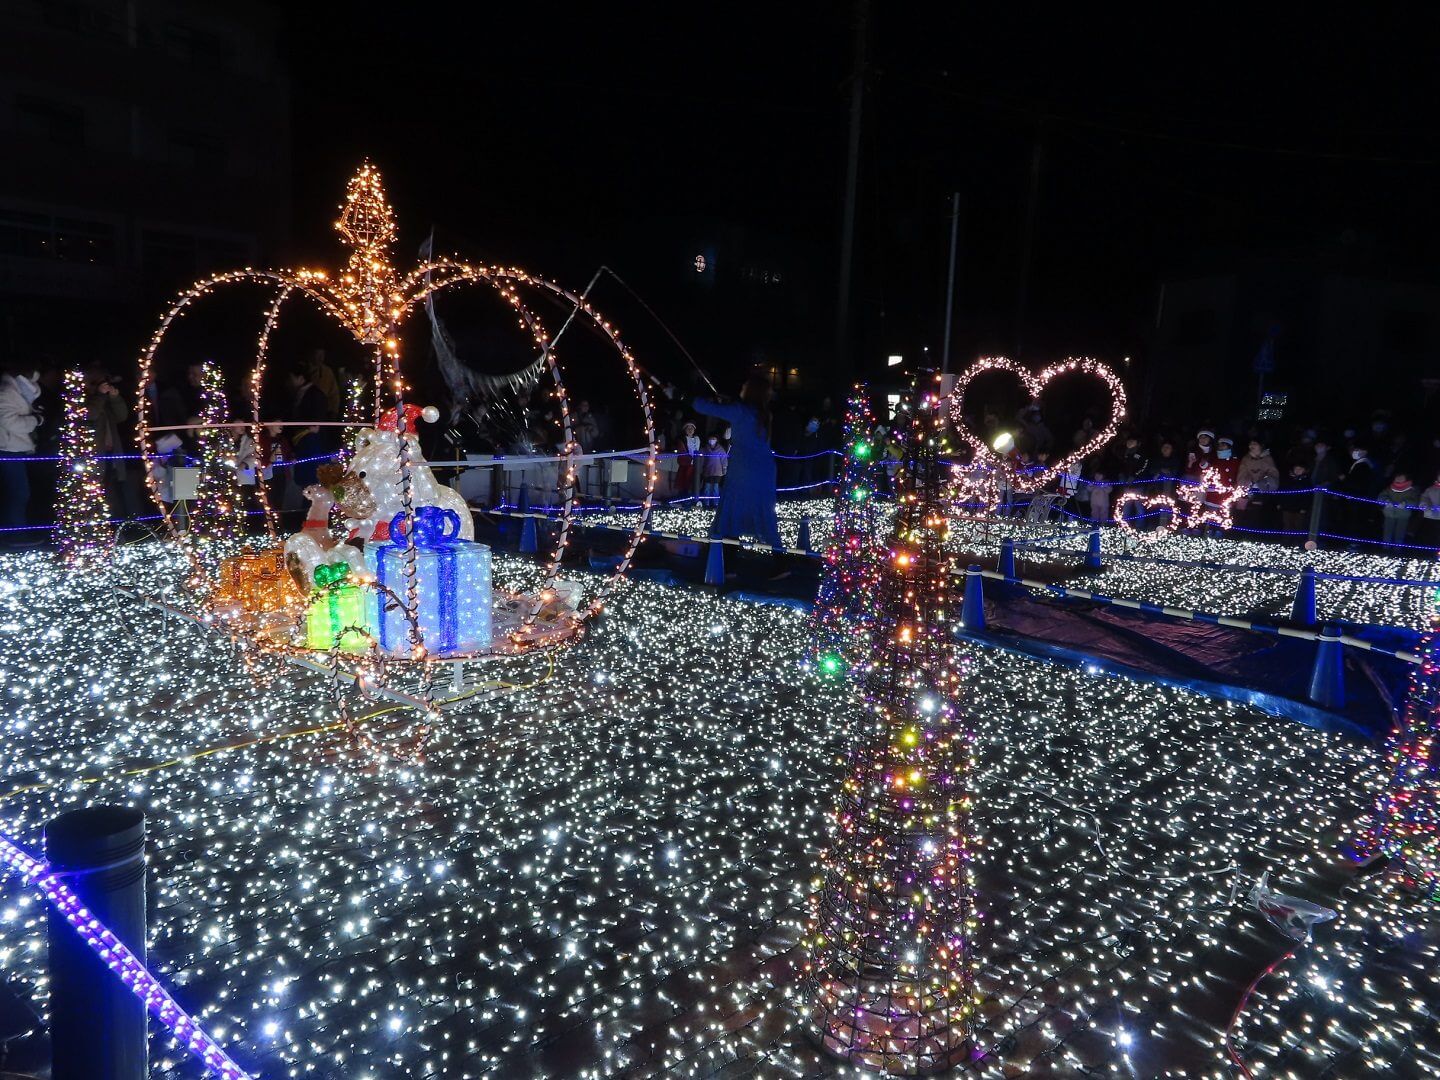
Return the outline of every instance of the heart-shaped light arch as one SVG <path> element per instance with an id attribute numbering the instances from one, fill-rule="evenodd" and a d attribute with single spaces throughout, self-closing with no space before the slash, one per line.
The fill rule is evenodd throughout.
<path id="1" fill-rule="evenodd" d="M 142 455 L 152 454 L 151 402 L 143 389 L 150 384 L 156 355 L 171 327 L 196 301 L 225 286 L 248 283 L 275 287 L 258 339 L 250 379 L 252 420 L 227 427 L 249 427 L 258 449 L 262 427 L 261 402 L 271 337 L 286 303 L 296 293 L 306 297 L 347 330 L 358 343 L 372 347 L 376 419 L 403 395 L 398 334 L 405 318 L 441 290 L 462 284 L 489 284 L 510 304 L 540 350 L 554 385 L 554 393 L 560 408 L 564 443 L 560 482 L 563 499 L 555 545 L 546 565 L 546 588 L 554 584 L 572 532 L 576 486 L 575 461 L 579 448 L 574 439 L 566 391 L 553 342 L 539 319 L 524 304 L 518 287 L 540 289 L 573 305 L 576 314 L 590 319 L 618 352 L 634 385 L 644 420 L 646 464 L 641 511 L 621 561 L 588 604 L 584 618 L 601 612 L 605 600 L 625 574 L 643 538 L 658 478 L 658 450 L 653 411 L 641 369 L 613 326 L 585 298 L 520 268 L 469 264 L 449 257 L 424 262 L 401 278 L 394 271 L 387 252 L 396 239 L 395 223 L 377 171 L 367 160 L 349 183 L 337 228 L 351 250 L 345 269 L 337 275 L 313 269 L 281 270 L 247 268 L 213 275 L 189 287 L 167 310 L 140 357 L 137 435 Z M 161 498 L 158 478 L 146 468 L 147 485 L 171 536 L 183 545 L 195 574 L 202 569 L 197 553 Z M 275 516 L 262 480 L 257 485 L 271 539 L 277 536 Z M 532 624 L 542 607 L 537 600 L 524 624 Z"/>
<path id="2" fill-rule="evenodd" d="M 950 395 L 950 412 L 956 433 L 973 451 L 975 464 L 1009 474 L 1010 485 L 1018 491 L 1031 492 L 1043 487 L 1054 473 L 1068 471 L 1112 439 L 1127 414 L 1127 399 L 1123 383 L 1110 367 L 1092 358 L 1069 358 L 1048 366 L 1036 374 L 1023 365 L 1004 357 L 986 357 L 978 360 L 958 376 Z M 993 371 L 1006 371 L 1016 376 L 1030 395 L 1032 401 L 1037 403 L 1046 385 L 1053 379 L 1066 374 L 1078 373 L 1095 377 L 1105 384 L 1111 396 L 1111 416 L 1106 425 L 1084 444 L 1053 463 L 1049 469 L 1023 473 L 1015 471 L 1004 458 L 969 428 L 965 420 L 963 406 L 970 383 L 978 376 Z"/>

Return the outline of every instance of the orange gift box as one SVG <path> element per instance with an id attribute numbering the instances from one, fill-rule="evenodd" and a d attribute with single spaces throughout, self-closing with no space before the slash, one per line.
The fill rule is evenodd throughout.
<path id="1" fill-rule="evenodd" d="M 298 588 L 286 567 L 284 549 L 277 548 L 262 552 L 248 552 L 221 559 L 218 582 L 211 600 L 216 606 L 235 606 L 248 613 L 260 613 L 285 609 L 296 605 L 302 599 Z"/>

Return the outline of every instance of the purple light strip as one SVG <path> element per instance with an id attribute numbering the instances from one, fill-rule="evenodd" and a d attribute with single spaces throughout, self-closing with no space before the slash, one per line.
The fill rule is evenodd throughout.
<path id="1" fill-rule="evenodd" d="M 237 1066 L 215 1040 L 187 1014 L 125 945 L 120 941 L 84 907 L 78 896 L 42 863 L 30 856 L 4 836 L 0 834 L 0 863 L 18 872 L 27 883 L 37 886 L 87 944 L 175 1038 L 222 1080 L 251 1080 L 250 1076 Z"/>

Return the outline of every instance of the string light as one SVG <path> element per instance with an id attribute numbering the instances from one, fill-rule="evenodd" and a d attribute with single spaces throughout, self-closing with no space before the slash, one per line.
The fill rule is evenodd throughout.
<path id="1" fill-rule="evenodd" d="M 1440 613 L 1418 647 L 1423 661 L 1413 671 L 1407 698 L 1400 710 L 1386 745 L 1390 779 L 1378 802 L 1372 824 L 1358 846 L 1361 854 L 1385 854 L 1402 870 L 1409 886 L 1426 897 L 1440 893 Z M 1440 607 L 1440 589 L 1434 597 Z"/>
<path id="2" fill-rule="evenodd" d="M 658 443 L 653 410 L 643 374 L 615 327 L 582 296 L 518 268 L 469 264 L 450 258 L 428 260 L 401 276 L 389 256 L 399 232 L 378 169 L 367 160 L 350 180 L 335 226 L 348 251 L 346 264 L 338 274 L 319 269 L 273 270 L 241 269 L 211 276 L 188 288 L 165 313 L 140 358 L 140 385 L 151 382 L 154 359 L 172 324 L 196 302 L 220 288 L 242 283 L 260 283 L 276 289 L 257 343 L 250 383 L 253 414 L 249 429 L 258 448 L 263 430 L 262 399 L 270 339 L 284 305 L 294 294 L 308 298 L 373 352 L 375 418 L 407 390 L 400 369 L 400 331 L 406 318 L 440 290 L 478 283 L 493 288 L 515 313 L 519 326 L 530 334 L 548 367 L 561 420 L 563 461 L 559 485 L 563 508 L 547 563 L 546 583 L 523 614 L 523 625 L 530 628 L 547 608 L 540 594 L 555 586 L 570 538 L 577 488 L 575 463 L 580 449 L 573 435 L 568 399 L 552 338 L 521 298 L 521 288 L 549 294 L 572 306 L 574 314 L 598 328 L 622 360 L 639 402 L 646 448 L 643 503 L 648 510 L 658 478 Z M 611 575 L 594 588 L 578 614 L 582 621 L 599 614 L 624 577 L 643 536 L 639 524 Z M 137 429 L 142 453 L 152 452 L 149 395 L 140 395 Z M 159 498 L 158 480 L 147 478 L 169 534 L 180 543 L 189 544 L 172 512 Z M 274 510 L 264 480 L 264 461 L 257 471 L 259 497 L 270 537 L 277 534 Z M 189 547 L 190 580 L 202 589 L 210 571 Z"/>
<path id="3" fill-rule="evenodd" d="M 205 360 L 201 366 L 199 396 L 200 400 L 199 425 L 196 430 L 200 463 L 194 505 L 190 518 L 190 529 L 200 540 L 232 541 L 245 535 L 247 520 L 243 489 L 239 482 L 236 435 L 229 425 L 229 410 L 221 371 L 215 361 Z"/>
<path id="4" fill-rule="evenodd" d="M 879 465 L 870 437 L 875 422 L 864 387 L 856 386 L 848 400 L 844 426 L 845 452 L 840 480 L 833 504 L 830 538 L 825 548 L 825 560 L 811 618 L 813 638 L 811 659 L 821 675 L 839 676 L 866 662 L 870 653 L 876 587 L 879 579 L 876 549 L 879 539 L 874 496 L 883 465 Z"/>
<path id="5" fill-rule="evenodd" d="M 1233 505 L 1248 494 L 1249 488 L 1239 488 L 1225 478 L 1218 468 L 1206 464 L 1197 482 L 1181 484 L 1179 501 L 1168 495 L 1154 495 L 1136 490 L 1123 491 L 1115 501 L 1113 521 L 1127 537 L 1149 543 L 1157 540 L 1182 528 L 1197 530 L 1210 526 L 1223 532 L 1233 528 Z M 1131 519 L 1137 514 L 1136 507 L 1140 516 L 1165 515 L 1152 530 L 1139 530 Z"/>
<path id="6" fill-rule="evenodd" d="M 825 1050 L 865 1069 L 901 1074 L 930 1072 L 960 1064 L 972 1050 L 978 920 L 974 910 L 970 813 L 974 739 L 956 705 L 959 677 L 949 623 L 952 565 L 944 547 L 949 526 L 942 507 L 939 433 L 943 420 L 940 398 L 925 386 L 916 396 L 910 413 L 895 523 L 887 559 L 878 559 L 873 658 L 860 677 L 866 705 L 847 757 L 846 775 L 832 820 L 809 934 L 803 991 L 811 1021 Z"/>
<path id="7" fill-rule="evenodd" d="M 796 673 L 810 637 L 807 619 L 793 611 L 634 581 L 579 648 L 554 655 L 555 677 L 496 701 L 481 695 L 454 707 L 418 764 L 364 767 L 348 762 L 340 729 L 199 758 L 143 776 L 118 772 L 189 757 L 197 748 L 337 722 L 311 675 L 279 668 L 258 685 L 223 636 L 175 623 L 112 592 L 111 581 L 148 594 L 171 586 L 184 556 L 160 544 L 119 549 L 113 577 L 67 574 L 41 553 L 0 557 L 0 680 L 8 707 L 0 714 L 0 828 L 34 849 L 50 816 L 91 802 L 139 805 L 151 820 L 151 967 L 256 1076 L 411 1078 L 476 1075 L 819 1075 L 837 1070 L 808 1039 L 810 999 L 800 994 L 809 895 L 848 736 L 869 721 L 847 683 Z M 1254 938 L 1232 889 L 1270 869 L 1277 889 L 1322 898 L 1334 896 L 1333 831 L 1371 809 L 1386 777 L 1373 748 L 1196 694 L 965 646 L 957 704 L 976 732 L 973 804 L 986 841 L 972 853 L 983 932 L 976 937 L 976 1075 L 1230 1076 L 1216 1029 L 1195 1012 L 1196 995 L 1225 993 L 1206 965 L 1230 949 L 1275 950 L 1272 937 Z M 1368 875 L 1346 890 L 1306 953 L 1261 987 L 1241 1031 L 1250 1067 L 1280 1076 L 1427 1075 L 1440 1067 L 1430 974 L 1437 960 L 1435 907 L 1402 892 L 1394 875 Z M 0 961 L 13 991 L 46 1008 L 45 915 L 37 897 L 15 880 L 0 881 Z M 497 554 L 497 587 L 530 592 L 542 579 L 539 568 Z M 1180 537 L 1162 547 L 1215 557 L 1231 542 Z M 160 1075 L 187 1075 L 162 1037 L 151 1056 Z"/>

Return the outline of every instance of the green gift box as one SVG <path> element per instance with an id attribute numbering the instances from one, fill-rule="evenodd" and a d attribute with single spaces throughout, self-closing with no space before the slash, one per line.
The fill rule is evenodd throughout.
<path id="1" fill-rule="evenodd" d="M 371 641 L 369 634 L 371 604 L 364 588 L 347 583 L 348 569 L 343 562 L 316 567 L 315 572 L 317 591 L 311 596 L 306 613 L 306 643 L 308 648 L 329 651 L 337 646 L 344 651 L 363 651 L 369 648 Z"/>

